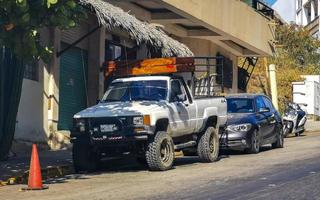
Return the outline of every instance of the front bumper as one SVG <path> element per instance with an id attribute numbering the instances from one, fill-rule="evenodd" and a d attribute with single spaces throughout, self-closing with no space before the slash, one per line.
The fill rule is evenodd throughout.
<path id="1" fill-rule="evenodd" d="M 252 130 L 250 130 L 247 132 L 236 132 L 228 130 L 226 130 L 226 131 L 220 138 L 221 149 L 228 149 L 239 150 L 243 150 L 250 147 L 251 140 Z"/>

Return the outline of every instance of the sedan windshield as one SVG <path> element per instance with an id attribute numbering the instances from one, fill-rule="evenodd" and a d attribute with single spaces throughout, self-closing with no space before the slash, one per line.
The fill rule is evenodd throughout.
<path id="1" fill-rule="evenodd" d="M 118 82 L 112 83 L 106 92 L 102 100 L 102 102 L 120 101 L 124 102 L 125 101 L 156 101 L 165 100 L 167 97 L 167 81 L 161 80 L 150 80 L 146 81 L 138 80 L 140 81 Z"/>
<path id="2" fill-rule="evenodd" d="M 253 99 L 241 98 L 231 98 L 227 99 L 227 109 L 228 113 L 253 113 L 254 111 Z"/>

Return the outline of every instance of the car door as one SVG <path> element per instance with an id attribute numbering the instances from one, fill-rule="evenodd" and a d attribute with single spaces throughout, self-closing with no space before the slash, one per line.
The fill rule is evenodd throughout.
<path id="1" fill-rule="evenodd" d="M 173 134 L 173 136 L 178 136 L 187 132 L 188 132 L 188 128 L 190 128 L 189 123 L 189 118 L 190 120 L 188 109 L 188 101 L 186 93 L 180 80 L 178 79 L 172 79 L 170 82 L 170 87 L 169 106 L 170 115 L 169 116 L 170 124 Z M 184 95 L 185 99 L 181 100 L 181 99 Z"/>
<path id="2" fill-rule="evenodd" d="M 276 124 L 277 126 L 276 113 L 277 115 L 275 108 L 274 108 L 272 103 L 267 97 L 263 97 L 263 99 L 267 108 L 271 111 L 267 113 L 268 121 L 268 134 L 266 136 L 267 139 L 271 139 L 275 137 L 276 133 Z"/>
<path id="3" fill-rule="evenodd" d="M 256 115 L 257 119 L 257 121 L 259 128 L 260 135 L 262 139 L 266 138 L 266 137 L 268 134 L 268 125 L 267 114 L 266 112 L 262 112 L 262 110 L 266 108 L 266 106 L 262 97 L 261 96 L 257 96 L 259 97 L 256 97 L 255 101 L 257 113 Z M 262 143 L 265 141 L 261 141 Z"/>

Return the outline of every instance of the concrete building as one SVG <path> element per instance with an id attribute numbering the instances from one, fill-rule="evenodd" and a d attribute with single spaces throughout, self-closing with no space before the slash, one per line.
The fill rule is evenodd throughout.
<path id="1" fill-rule="evenodd" d="M 42 41 L 53 44 L 55 51 L 51 63 L 47 65 L 41 62 L 27 67 L 17 121 L 15 139 L 19 141 L 41 143 L 52 148 L 62 148 L 68 141 L 68 131 L 72 125 L 72 115 L 88 106 L 94 105 L 97 99 L 101 98 L 106 88 L 103 74 L 100 69 L 105 61 L 117 58 L 141 59 L 153 56 L 146 46 L 137 46 L 135 41 L 131 40 L 127 33 L 120 29 L 107 29 L 103 27 L 99 28 L 93 33 L 74 46 L 70 47 L 71 44 L 98 26 L 97 18 L 91 16 L 88 20 L 76 28 L 66 31 L 61 31 L 57 29 L 43 29 L 42 34 Z M 240 71 L 249 70 L 238 67 L 238 57 L 263 57 L 272 55 L 273 28 L 268 17 L 254 9 L 244 2 L 237 0 L 200 0 L 196 1 L 190 0 L 133 0 L 119 1 L 107 1 L 121 8 L 143 21 L 156 24 L 161 24 L 170 36 L 185 44 L 194 52 L 195 56 L 213 56 L 222 55 L 225 59 L 224 70 L 229 82 L 223 90 L 227 93 L 235 93 L 243 90 L 242 82 L 246 82 L 248 73 L 239 76 Z M 56 55 L 69 46 L 70 48 L 58 56 Z"/>
<path id="2" fill-rule="evenodd" d="M 300 105 L 302 109 L 306 111 L 308 115 L 311 119 L 319 119 L 320 115 L 320 75 L 307 75 L 302 77 L 306 79 L 305 80 L 301 82 L 294 82 L 292 83 L 293 87 L 293 102 L 294 102 Z"/>
<path id="3" fill-rule="evenodd" d="M 296 0 L 296 24 L 301 25 L 305 27 L 309 30 L 311 35 L 316 38 L 319 38 L 319 15 L 320 9 L 319 4 L 319 0 Z"/>

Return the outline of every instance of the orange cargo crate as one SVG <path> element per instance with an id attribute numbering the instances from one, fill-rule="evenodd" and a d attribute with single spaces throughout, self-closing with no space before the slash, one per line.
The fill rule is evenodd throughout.
<path id="1" fill-rule="evenodd" d="M 113 76 L 120 77 L 131 76 L 146 75 L 167 74 L 181 72 L 195 72 L 195 62 L 193 57 L 174 57 L 172 58 L 161 58 L 147 59 L 135 61 L 113 61 L 107 62 L 105 73 L 105 77 Z"/>

